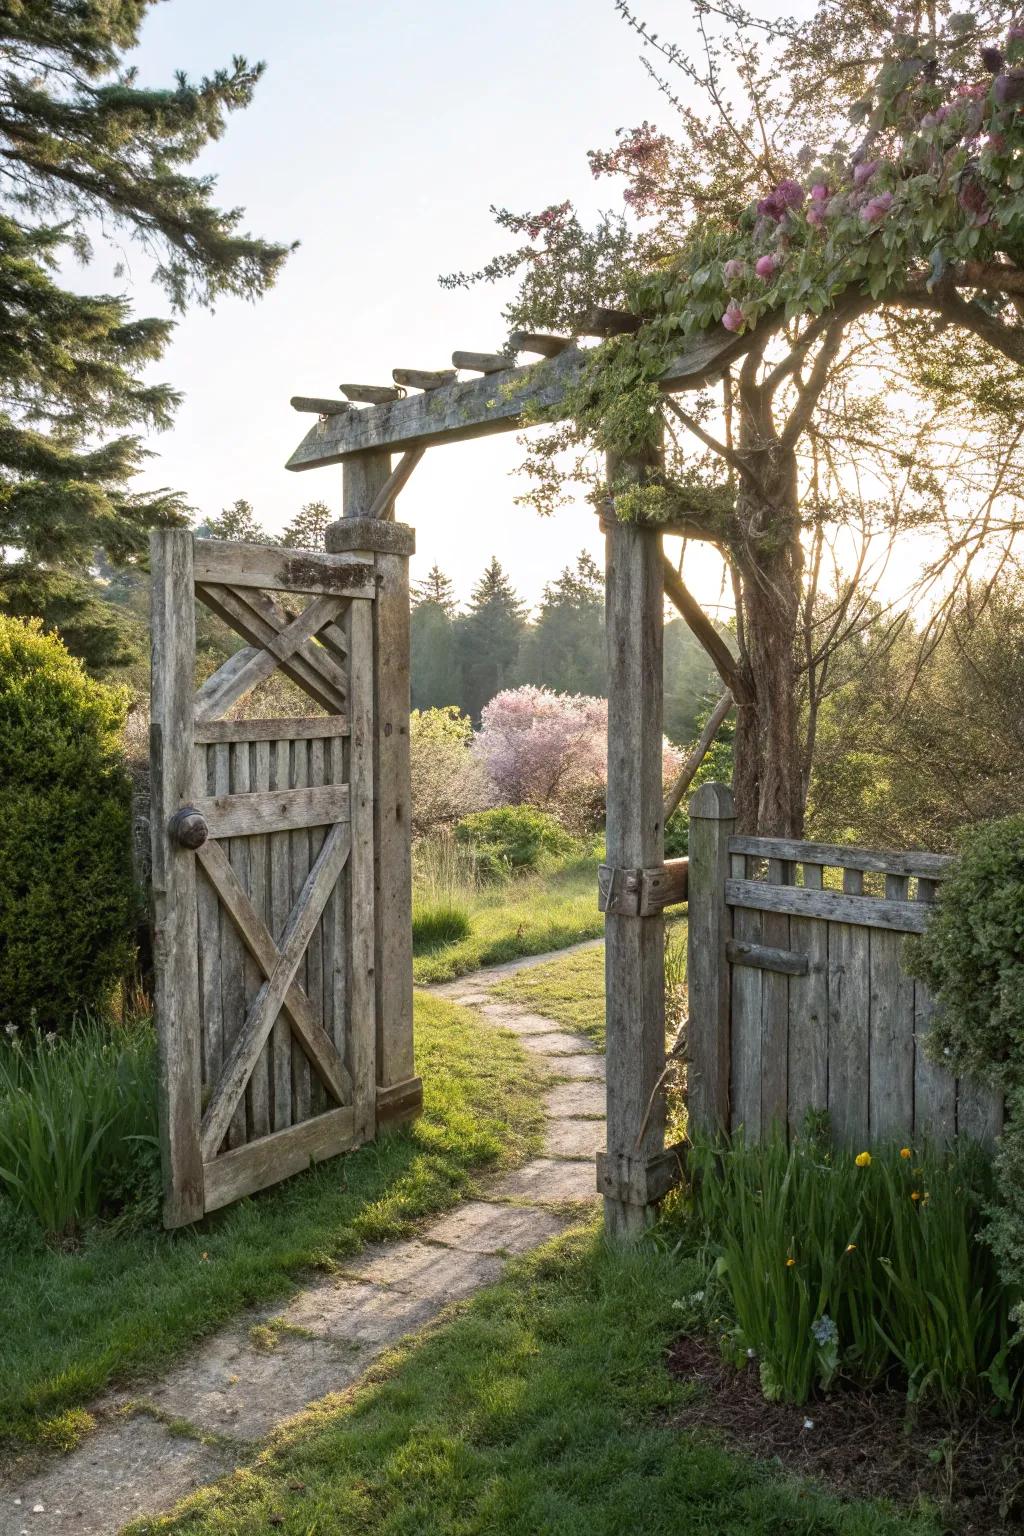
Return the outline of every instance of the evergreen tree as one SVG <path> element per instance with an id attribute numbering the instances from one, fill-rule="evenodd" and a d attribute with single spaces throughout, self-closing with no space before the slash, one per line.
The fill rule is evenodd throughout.
<path id="1" fill-rule="evenodd" d="M 525 608 L 495 556 L 485 569 L 471 596 L 468 612 L 459 619 L 456 626 L 458 656 L 461 664 L 463 709 L 477 722 L 484 706 L 497 692 L 518 682 L 517 670 L 526 621 Z"/>
<path id="2" fill-rule="evenodd" d="M 424 581 L 412 584 L 412 594 L 414 606 L 430 603 L 440 607 L 450 618 L 454 617 L 456 609 L 453 581 L 434 563 Z"/>
<path id="3" fill-rule="evenodd" d="M 537 621 L 529 634 L 524 650 L 524 670 L 527 681 L 562 692 L 603 697 L 607 691 L 607 669 L 604 626 L 604 578 L 590 554 L 583 550 L 577 558 L 575 569 L 566 566 L 557 580 L 545 587 Z"/>
<path id="4" fill-rule="evenodd" d="M 323 551 L 325 547 L 325 537 L 327 528 L 334 519 L 327 503 L 320 501 L 312 501 L 301 508 L 299 512 L 285 528 L 281 538 L 281 544 L 285 547 Z"/>
<path id="5" fill-rule="evenodd" d="M 461 672 L 456 643 L 455 619 L 456 605 L 453 583 L 435 562 L 424 581 L 414 584 L 412 589 L 413 609 L 411 619 L 411 687 L 413 708 L 421 710 L 440 708 L 461 703 Z"/>
<path id="6" fill-rule="evenodd" d="M 135 318 L 124 296 L 79 294 L 59 282 L 58 266 L 70 254 L 89 259 L 89 226 L 124 231 L 142 244 L 175 311 L 228 294 L 256 297 L 273 283 L 288 250 L 240 232 L 240 212 L 214 206 L 212 177 L 188 175 L 187 168 L 224 129 L 226 114 L 248 105 L 263 68 L 236 57 L 230 68 L 193 83 L 180 74 L 168 89 L 141 88 L 123 58 L 135 45 L 152 0 L 23 0 L 0 9 L 0 151 L 5 169 L 0 201 L 0 546 L 20 551 L 23 564 L 85 569 L 98 546 L 119 562 L 131 561 L 143 551 L 149 526 L 183 520 L 181 499 L 167 491 L 135 492 L 127 487 L 147 457 L 138 431 L 167 426 L 179 398 L 168 385 L 149 382 L 143 375 L 163 353 L 173 328 L 171 320 Z"/>
<path id="7" fill-rule="evenodd" d="M 271 544 L 278 542 L 260 525 L 250 502 L 243 498 L 239 498 L 216 517 L 210 518 L 198 526 L 196 531 L 200 536 L 252 543 Z"/>

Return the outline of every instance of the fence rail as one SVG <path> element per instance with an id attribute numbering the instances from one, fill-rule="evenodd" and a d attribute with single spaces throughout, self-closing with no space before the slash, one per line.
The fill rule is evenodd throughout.
<path id="1" fill-rule="evenodd" d="M 777 1126 L 796 1133 L 808 1111 L 828 1110 L 836 1140 L 848 1147 L 894 1139 L 966 1135 L 988 1144 L 998 1135 L 1002 1122 L 1002 1099 L 989 1088 L 954 1076 L 932 1061 L 924 1046 L 936 1009 L 927 989 L 906 972 L 904 947 L 908 936 L 925 931 L 930 907 L 952 860 L 933 853 L 875 850 L 794 840 L 735 835 L 732 795 L 723 785 L 705 785 L 691 800 L 689 885 L 690 945 L 689 1099 L 692 1122 L 702 1128 L 729 1127 L 757 1140 Z"/>

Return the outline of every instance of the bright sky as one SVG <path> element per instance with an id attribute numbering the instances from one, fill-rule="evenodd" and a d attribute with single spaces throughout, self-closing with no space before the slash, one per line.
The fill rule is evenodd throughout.
<path id="1" fill-rule="evenodd" d="M 502 292 L 489 287 L 448 293 L 437 286 L 438 273 L 480 266 L 502 243 L 488 211 L 491 202 L 525 211 L 571 196 L 587 211 L 614 204 L 620 194 L 612 182 L 593 183 L 585 149 L 612 144 L 616 129 L 645 119 L 670 129 L 672 113 L 639 62 L 639 42 L 615 15 L 613 0 L 517 0 L 515 6 L 468 0 L 365 0 L 170 0 L 150 13 L 137 59 L 142 83 L 169 83 L 176 68 L 195 76 L 227 64 L 235 52 L 268 64 L 252 108 L 235 116 L 199 167 L 218 176 L 221 204 L 245 206 L 247 227 L 270 238 L 302 241 L 275 289 L 256 306 L 233 301 L 185 316 L 157 373 L 186 394 L 173 430 L 152 441 L 159 456 L 145 480 L 182 490 L 203 516 L 245 496 L 268 528 L 279 529 L 306 500 L 321 499 L 340 509 L 340 468 L 287 473 L 283 463 L 311 421 L 289 409 L 292 394 L 334 396 L 341 380 L 389 383 L 391 367 L 449 367 L 452 349 L 489 350 L 503 342 Z M 601 556 L 594 516 L 583 504 L 546 521 L 513 504 L 521 455 L 514 434 L 430 450 L 400 502 L 400 516 L 418 528 L 414 578 L 437 560 L 464 598 L 490 555 L 497 554 L 528 601 L 583 547 Z M 167 303 L 147 282 L 145 258 L 128 248 L 130 293 L 139 313 L 162 313 Z M 643 0 L 650 26 L 674 37 L 685 13 L 678 0 Z M 688 575 L 705 601 L 717 601 L 720 583 L 710 560 L 704 568 L 687 560 Z M 104 258 L 74 280 L 84 286 L 107 286 L 114 258 Z"/>

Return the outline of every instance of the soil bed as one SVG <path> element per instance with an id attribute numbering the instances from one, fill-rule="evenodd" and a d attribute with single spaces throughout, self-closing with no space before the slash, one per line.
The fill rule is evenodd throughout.
<path id="1" fill-rule="evenodd" d="M 965 1416 L 954 1424 L 934 1407 L 908 1408 L 905 1393 L 897 1390 L 845 1390 L 802 1407 L 766 1401 L 761 1391 L 755 1363 L 739 1371 L 707 1339 L 683 1336 L 670 1347 L 667 1364 L 673 1376 L 700 1389 L 673 1423 L 678 1429 L 718 1431 L 730 1445 L 853 1499 L 889 1499 L 904 1505 L 923 1499 L 941 1507 L 948 1531 L 956 1536 L 998 1536 L 1024 1528 L 1024 1437 L 1008 1420 Z"/>

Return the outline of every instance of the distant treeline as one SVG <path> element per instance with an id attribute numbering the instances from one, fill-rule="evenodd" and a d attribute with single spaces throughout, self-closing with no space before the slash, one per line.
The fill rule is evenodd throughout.
<path id="1" fill-rule="evenodd" d="M 414 585 L 412 624 L 412 703 L 418 710 L 454 704 L 478 724 L 483 707 L 501 690 L 529 683 L 572 694 L 607 697 L 603 574 L 587 552 L 546 586 L 535 618 L 531 618 L 496 557 L 489 562 L 473 589 L 464 612 L 459 610 L 452 581 L 435 564 L 424 581 Z M 715 675 L 702 649 L 680 619 L 665 625 L 665 734 L 677 743 L 692 741 L 711 695 L 717 692 Z"/>

